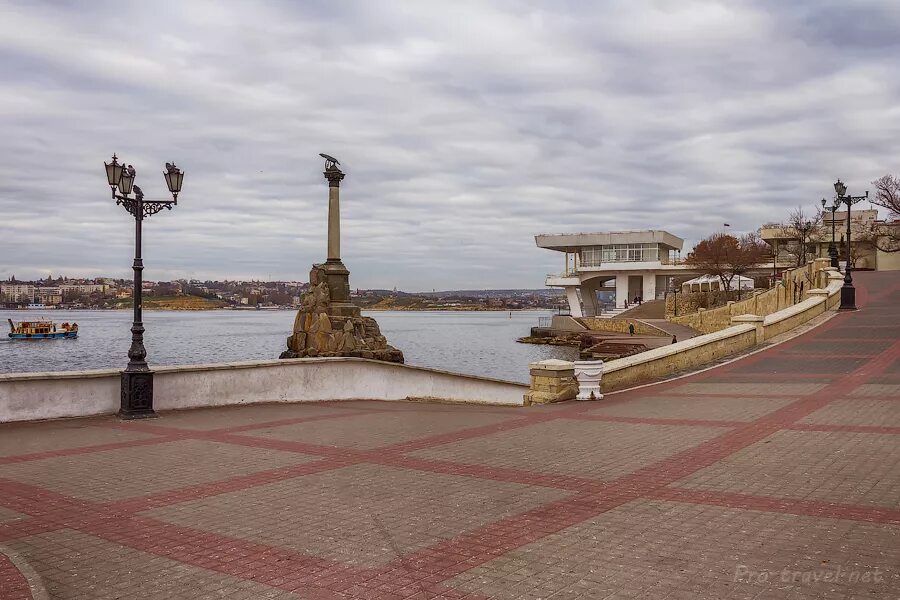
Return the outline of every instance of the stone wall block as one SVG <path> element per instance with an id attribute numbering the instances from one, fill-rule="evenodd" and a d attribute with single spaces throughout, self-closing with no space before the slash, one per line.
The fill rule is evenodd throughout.
<path id="1" fill-rule="evenodd" d="M 578 392 L 578 385 L 574 377 L 574 363 L 551 359 L 530 364 L 531 383 L 529 391 L 525 396 L 525 403 L 529 405 L 556 402 L 574 399 Z"/>

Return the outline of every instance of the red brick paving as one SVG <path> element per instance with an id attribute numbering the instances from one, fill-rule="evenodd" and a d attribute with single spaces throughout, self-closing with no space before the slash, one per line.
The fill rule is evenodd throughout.
<path id="1" fill-rule="evenodd" d="M 28 580 L 10 558 L 4 554 L 4 549 L 0 547 L 0 589 L 3 593 L 2 599 L 7 600 L 31 600 L 33 596 L 30 587 Z"/>
<path id="2" fill-rule="evenodd" d="M 122 423 L 110 418 L 0 426 L 0 599 L 29 598 L 25 581 L 3 552 L 14 553 L 39 575 L 51 598 L 391 598 L 897 598 L 900 578 L 900 329 L 880 326 L 900 319 L 900 278 L 890 273 L 859 273 L 861 311 L 841 314 L 795 340 L 690 377 L 608 396 L 603 401 L 517 409 L 408 403 L 354 402 L 249 406 L 165 414 L 155 421 Z"/>

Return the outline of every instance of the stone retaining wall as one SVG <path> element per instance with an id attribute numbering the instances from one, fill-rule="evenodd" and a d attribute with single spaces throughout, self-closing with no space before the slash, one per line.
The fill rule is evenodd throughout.
<path id="1" fill-rule="evenodd" d="M 605 362 L 601 385 L 604 392 L 628 388 L 638 384 L 669 376 L 678 372 L 698 368 L 724 357 L 750 349 L 763 342 L 805 323 L 828 310 L 834 310 L 839 305 L 842 282 L 841 274 L 828 267 L 818 270 L 820 280 L 828 282 L 824 288 L 815 288 L 804 292 L 809 298 L 766 316 L 749 314 L 733 316 L 732 326 L 720 330 L 632 356 Z"/>
<path id="2" fill-rule="evenodd" d="M 829 259 L 820 258 L 811 261 L 806 265 L 783 273 L 783 285 L 779 284 L 769 290 L 742 301 L 730 301 L 724 306 L 710 310 L 700 309 L 696 312 L 666 319 L 671 322 L 688 326 L 702 333 L 710 333 L 722 330 L 730 326 L 732 317 L 745 314 L 768 315 L 808 299 L 810 290 L 825 287 L 828 283 L 823 271 L 829 267 Z"/>
<path id="3" fill-rule="evenodd" d="M 627 319 L 586 317 L 579 320 L 591 331 L 601 331 L 617 333 L 629 333 L 628 325 L 631 323 L 635 325 L 635 333 L 641 335 L 666 336 L 671 335 L 656 326 L 637 319 Z"/>
<path id="4" fill-rule="evenodd" d="M 747 324 L 734 326 L 722 331 L 695 337 L 681 342 L 643 352 L 632 356 L 605 362 L 601 383 L 602 392 L 628 388 L 640 383 L 670 376 L 677 372 L 695 368 L 727 356 L 753 347 L 756 343 L 756 326 Z"/>
<path id="5" fill-rule="evenodd" d="M 723 306 L 729 301 L 739 301 L 751 297 L 754 291 L 748 290 L 742 291 L 740 299 L 737 290 L 727 292 L 718 289 L 706 291 L 684 292 L 680 290 L 676 293 L 667 294 L 665 302 L 665 318 L 671 320 L 675 315 L 676 302 L 679 315 L 684 316 L 696 313 L 699 309 L 710 310 Z"/>

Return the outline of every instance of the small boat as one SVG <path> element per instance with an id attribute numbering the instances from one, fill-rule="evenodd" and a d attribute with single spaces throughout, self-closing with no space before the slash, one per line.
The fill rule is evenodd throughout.
<path id="1" fill-rule="evenodd" d="M 11 330 L 7 337 L 14 339 L 59 339 L 76 338 L 78 334 L 78 327 L 77 323 L 64 323 L 58 327 L 53 321 L 44 320 L 38 321 L 23 321 L 15 323 L 10 319 L 8 319 Z"/>

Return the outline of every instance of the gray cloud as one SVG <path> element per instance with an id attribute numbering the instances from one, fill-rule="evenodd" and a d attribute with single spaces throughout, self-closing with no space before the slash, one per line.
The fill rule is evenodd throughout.
<path id="1" fill-rule="evenodd" d="M 0 78 L 5 92 L 0 98 L 0 278 L 51 274 L 128 275 L 133 233 L 127 214 L 108 198 L 101 163 L 114 151 L 138 168 L 138 181 L 150 197 L 164 197 L 161 164 L 174 159 L 187 173 L 179 206 L 146 222 L 146 277 L 304 278 L 310 263 L 324 258 L 327 192 L 316 153 L 323 151 L 339 156 L 349 172 L 343 188 L 344 257 L 356 286 L 411 289 L 540 286 L 545 273 L 560 269 L 560 256 L 534 248 L 533 233 L 662 227 L 693 242 L 728 222 L 738 231 L 783 218 L 792 206 L 814 204 L 840 175 L 857 192 L 886 172 L 897 172 L 900 147 L 899 12 L 897 2 L 617 2 L 603 3 L 453 2 L 94 2 L 87 4 L 8 2 L 0 4 Z"/>

